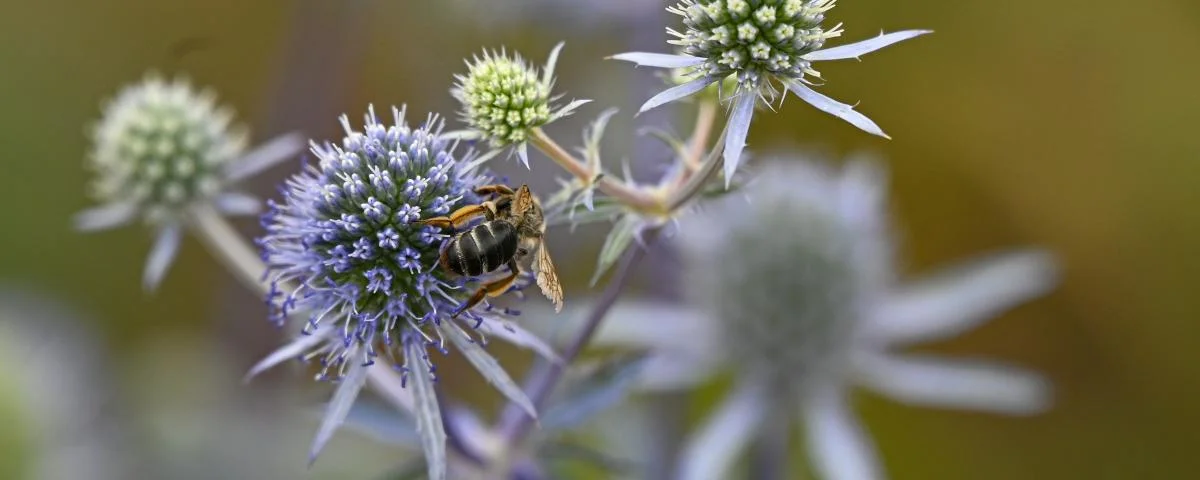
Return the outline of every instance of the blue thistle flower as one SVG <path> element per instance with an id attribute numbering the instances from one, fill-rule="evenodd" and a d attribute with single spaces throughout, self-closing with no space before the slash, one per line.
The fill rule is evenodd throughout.
<path id="1" fill-rule="evenodd" d="M 504 321 L 515 312 L 487 307 L 450 316 L 467 296 L 460 282 L 438 268 L 439 249 L 447 236 L 434 228 L 413 223 L 420 218 L 443 215 L 460 206 L 478 201 L 473 188 L 493 182 L 477 170 L 480 161 L 471 153 L 457 157 L 454 142 L 442 134 L 442 120 L 431 114 L 418 129 L 405 124 L 405 109 L 393 108 L 394 124 L 380 123 L 372 107 L 366 114 L 364 132 L 355 131 L 344 114 L 340 119 L 346 135 L 340 145 L 311 143 L 317 161 L 287 181 L 281 204 L 272 202 L 270 213 L 263 219 L 267 232 L 260 240 L 272 292 L 268 297 L 271 320 L 281 325 L 291 317 L 306 317 L 301 337 L 258 363 L 251 375 L 291 358 L 319 359 L 321 368 L 318 378 L 340 382 L 310 453 L 314 458 L 344 418 L 367 377 L 368 367 L 380 360 L 399 369 L 412 382 L 431 478 L 443 478 L 445 465 L 444 434 L 434 389 L 435 369 L 426 350 L 429 345 L 446 355 L 446 338 L 497 388 L 534 415 L 530 400 L 480 345 L 487 332 L 551 357 L 553 353 L 541 341 Z M 479 339 L 467 332 L 477 328 Z"/>
<path id="2" fill-rule="evenodd" d="M 836 0 L 683 0 L 666 10 L 683 18 L 684 31 L 666 30 L 677 39 L 669 42 L 682 48 L 681 55 L 635 52 L 619 54 L 611 57 L 646 66 L 683 70 L 682 76 L 690 80 L 659 93 L 643 104 L 641 112 L 703 91 L 709 86 L 731 77 L 736 80 L 724 147 L 725 177 L 728 186 L 740 161 L 757 99 L 761 98 L 767 106 L 780 96 L 779 86 L 820 110 L 843 119 L 871 134 L 889 138 L 874 122 L 848 105 L 838 102 L 810 88 L 813 83 L 807 77 L 820 79 L 821 75 L 813 66 L 813 62 L 855 58 L 898 42 L 928 33 L 928 30 L 910 30 L 881 35 L 873 39 L 830 48 L 823 48 L 827 40 L 842 35 L 841 23 L 829 29 L 822 26 L 826 12 L 835 6 Z"/>

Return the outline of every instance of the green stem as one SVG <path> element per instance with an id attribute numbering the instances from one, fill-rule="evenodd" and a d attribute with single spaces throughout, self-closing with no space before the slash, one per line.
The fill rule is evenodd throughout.
<path id="1" fill-rule="evenodd" d="M 209 206 L 202 206 L 193 210 L 192 220 L 194 228 L 192 229 L 205 246 L 243 285 L 260 294 L 266 295 L 269 289 L 262 277 L 266 270 L 266 266 L 252 247 L 249 246 L 228 221 Z"/>
<path id="2" fill-rule="evenodd" d="M 539 362 L 530 374 L 526 389 L 529 397 L 536 408 L 542 409 L 566 368 L 585 348 L 609 311 L 615 304 L 627 283 L 633 268 L 645 253 L 646 248 L 634 246 L 627 251 L 622 261 L 581 328 L 561 354 L 561 362 Z M 514 448 L 528 432 L 534 419 L 510 402 L 501 415 L 497 430 L 506 448 Z M 656 236 L 657 228 L 647 230 L 643 237 L 648 246 Z"/>
<path id="3" fill-rule="evenodd" d="M 674 212 L 686 204 L 704 189 L 706 185 L 723 166 L 723 143 L 727 134 L 727 128 L 724 128 L 718 138 L 716 144 L 700 167 L 699 171 L 689 177 L 684 185 L 671 193 L 666 206 L 669 212 Z"/>
<path id="4" fill-rule="evenodd" d="M 546 155 L 571 174 L 586 184 L 594 182 L 599 190 L 609 196 L 638 211 L 647 212 L 658 211 L 661 207 L 661 202 L 656 198 L 642 191 L 613 180 L 607 176 L 599 176 L 601 172 L 593 172 L 582 162 L 572 155 L 551 138 L 541 128 L 533 129 L 533 134 L 530 139 L 530 144 Z"/>
<path id="5" fill-rule="evenodd" d="M 697 117 L 692 136 L 689 141 L 687 155 L 684 161 L 688 172 L 694 172 L 701 167 L 701 158 L 706 150 L 710 132 L 715 121 L 717 112 L 717 101 L 704 99 L 699 102 Z"/>

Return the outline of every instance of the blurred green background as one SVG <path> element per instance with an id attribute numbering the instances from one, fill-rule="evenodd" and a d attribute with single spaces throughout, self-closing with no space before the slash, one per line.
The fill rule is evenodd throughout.
<path id="1" fill-rule="evenodd" d="M 243 387 L 240 373 L 279 342 L 280 333 L 265 323 L 261 302 L 243 290 L 191 239 L 157 294 L 143 293 L 139 277 L 151 237 L 137 227 L 86 235 L 70 231 L 70 215 L 88 206 L 85 127 L 98 117 L 101 102 L 151 68 L 213 87 L 260 139 L 297 127 L 315 139 L 337 135 L 336 114 L 407 102 L 414 111 L 454 112 L 447 89 L 463 58 L 485 46 L 515 48 L 540 63 L 557 40 L 569 42 L 559 68 L 559 89 L 633 112 L 656 84 L 649 72 L 600 59 L 619 50 L 662 48 L 668 16 L 657 1 L 556 2 L 448 1 L 17 1 L 5 0 L 0 5 L 0 139 L 6 153 L 0 180 L 0 300 L 6 329 L 0 331 L 0 478 L 31 478 L 52 445 L 83 449 L 84 439 L 39 419 L 45 396 L 65 396 L 90 409 L 87 425 L 114 424 L 93 443 L 125 453 L 101 457 L 164 478 L 373 478 L 407 456 L 350 434 L 339 435 L 313 470 L 305 470 L 305 452 L 316 423 L 307 410 L 326 394 L 296 369 L 283 369 Z M 829 17 L 845 23 L 847 41 L 904 28 L 933 28 L 937 33 L 855 61 L 822 66 L 830 97 L 856 102 L 895 139 L 879 141 L 810 108 L 789 108 L 756 122 L 750 148 L 768 150 L 799 146 L 837 155 L 867 150 L 888 159 L 906 269 L 918 273 L 989 249 L 1042 244 L 1059 253 L 1066 271 L 1060 290 L 963 337 L 931 347 L 938 351 L 993 356 L 1044 371 L 1056 385 L 1056 406 L 1047 415 L 1021 419 L 910 408 L 862 394 L 860 408 L 893 478 L 1186 478 L 1200 466 L 1194 449 L 1200 439 L 1200 300 L 1196 293 L 1200 271 L 1200 134 L 1200 96 L 1192 85 L 1200 75 L 1200 4 L 1190 0 L 997 2 L 857 0 L 843 2 Z M 584 295 L 597 244 L 557 253 L 560 270 L 575 270 L 568 295 Z M 484 408 L 500 403 L 477 376 L 451 364 L 450 393 L 478 396 Z M 640 152 L 633 119 L 624 113 L 612 131 L 614 157 Z M 249 188 L 265 198 L 294 165 L 259 176 Z M 579 117 L 552 130 L 573 143 L 579 125 L 602 109 L 588 106 Z M 64 374 L 62 358 L 77 359 L 95 374 Z M 74 384 L 43 391 L 46 378 L 84 377 Z M 514 372 L 527 358 L 518 353 L 509 364 Z M 256 222 L 243 222 L 244 233 L 257 234 Z M 248 428 L 244 416 L 271 428 Z M 669 113 L 641 119 L 666 123 Z"/>

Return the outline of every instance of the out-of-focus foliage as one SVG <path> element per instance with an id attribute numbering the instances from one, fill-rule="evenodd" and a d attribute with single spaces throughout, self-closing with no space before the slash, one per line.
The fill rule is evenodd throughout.
<path id="1" fill-rule="evenodd" d="M 806 108 L 787 108 L 754 126 L 751 151 L 807 145 L 836 155 L 861 148 L 886 154 L 907 263 L 915 273 L 973 253 L 1013 244 L 1043 244 L 1061 256 L 1065 274 L 1059 291 L 971 334 L 927 349 L 942 353 L 979 353 L 1012 360 L 1046 373 L 1056 385 L 1056 405 L 1048 415 L 1020 420 L 908 408 L 865 394 L 855 399 L 893 478 L 1169 478 L 1197 469 L 1193 438 L 1200 421 L 1199 303 L 1194 284 L 1199 275 L 1200 185 L 1200 99 L 1190 86 L 1200 74 L 1200 6 L 1190 0 L 1072 2 L 1052 0 L 1018 8 L 1003 2 L 857 0 L 835 10 L 853 39 L 906 28 L 932 28 L 935 34 L 862 63 L 846 62 L 822 66 L 827 95 L 862 106 L 895 140 L 870 139 L 834 118 Z M 605 155 L 618 160 L 644 143 L 629 140 L 634 125 L 627 114 L 663 85 L 624 65 L 599 60 L 607 54 L 661 46 L 670 17 L 654 2 L 628 2 L 644 12 L 570 32 L 535 17 L 511 27 L 463 17 L 471 10 L 437 9 L 440 2 L 187 0 L 160 2 L 5 2 L 0 9 L 0 145 L 7 147 L 0 182 L 0 280 L 34 286 L 83 311 L 96 340 L 111 355 L 115 389 L 150 404 L 166 405 L 148 392 L 172 392 L 191 383 L 190 371 L 219 357 L 216 396 L 234 395 L 241 372 L 280 340 L 259 300 L 240 289 L 198 245 L 188 245 L 156 296 L 144 296 L 139 279 L 151 236 L 134 228 L 85 236 L 70 232 L 69 216 L 87 205 L 84 127 L 98 115 L 100 101 L 153 66 L 168 74 L 187 72 L 199 84 L 214 86 L 263 139 L 282 132 L 262 129 L 276 114 L 293 27 L 318 17 L 314 44 L 351 45 L 342 56 L 350 66 L 314 65 L 296 75 L 342 75 L 344 88 L 323 93 L 338 112 L 361 112 L 367 104 L 407 103 L 415 111 L 455 111 L 448 89 L 464 58 L 484 47 L 503 45 L 536 55 L 563 39 L 568 42 L 555 84 L 568 95 L 622 107 L 609 129 Z M 582 227 L 577 234 L 554 230 L 548 238 L 570 299 L 585 292 L 602 238 Z M 365 476 L 384 471 L 389 451 L 354 464 L 363 442 L 346 433 L 335 438 L 313 477 Z M 274 478 L 294 478 L 303 468 L 306 440 L 282 447 L 216 428 L 196 430 L 193 445 L 234 441 L 247 453 L 259 448 L 286 448 Z M 32 423 L 6 420 L 0 439 L 0 477 L 28 465 Z M 488 409 L 498 401 L 459 358 L 449 358 L 439 372 L 470 381 L 445 385 L 448 394 L 476 398 Z M 586 108 L 549 129 L 570 140 L 599 110 Z M 308 121 L 311 138 L 331 138 L 339 128 L 333 115 Z M 0 418 L 12 412 L 13 375 L 0 374 Z M 302 384 L 300 369 L 285 369 L 264 386 Z M 285 167 L 247 187 L 268 197 Z M 527 180 L 537 189 L 551 193 L 556 186 L 543 167 Z M 288 423 L 293 439 L 311 436 L 316 421 Z M 710 405 L 716 396 L 704 395 L 678 406 L 684 413 Z M 169 374 L 138 375 L 147 364 L 170 365 Z M 290 400 L 317 405 L 328 392 Z M 641 288 L 654 283 L 652 271 L 642 270 Z M 513 372 L 529 355 L 511 354 Z M 125 412 L 149 420 L 150 407 Z M 528 178 L 509 161 L 504 172 Z M 188 338 L 193 350 L 172 348 Z M 635 172 L 650 172 L 636 157 Z M 682 115 L 683 105 L 660 115 Z"/>

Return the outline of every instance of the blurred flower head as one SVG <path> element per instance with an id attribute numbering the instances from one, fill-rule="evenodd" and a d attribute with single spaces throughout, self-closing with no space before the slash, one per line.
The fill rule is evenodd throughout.
<path id="1" fill-rule="evenodd" d="M 551 52 L 546 65 L 540 73 L 518 54 L 509 55 L 506 51 L 486 52 L 467 63 L 468 74 L 455 76 L 456 84 L 450 92 L 462 104 L 461 117 L 470 129 L 466 132 L 456 133 L 457 138 L 486 139 L 494 148 L 514 146 L 521 161 L 528 168 L 528 157 L 525 145 L 534 134 L 534 129 L 570 114 L 586 101 L 574 101 L 562 107 L 551 104 L 560 97 L 552 95 L 554 83 L 553 70 L 564 43 L 559 43 Z"/>
<path id="2" fill-rule="evenodd" d="M 103 116 L 92 132 L 93 146 L 88 160 L 95 174 L 92 196 L 103 205 L 83 212 L 76 217 L 76 227 L 82 230 L 99 230 L 123 225 L 139 217 L 158 231 L 158 238 L 147 263 L 143 282 L 148 289 L 155 287 L 165 273 L 179 245 L 182 227 L 197 208 L 214 208 L 219 212 L 233 215 L 258 213 L 259 201 L 244 194 L 228 190 L 228 186 L 299 152 L 301 142 L 298 136 L 284 135 L 247 154 L 245 131 L 232 125 L 233 111 L 218 106 L 214 93 L 194 90 L 183 78 L 168 82 L 151 73 L 142 82 L 124 88 L 105 108 Z"/>
<path id="3" fill-rule="evenodd" d="M 447 235 L 430 226 L 421 226 L 416 220 L 448 214 L 457 207 L 478 201 L 473 189 L 491 181 L 478 171 L 474 154 L 456 155 L 453 141 L 441 135 L 442 121 L 432 114 L 416 129 L 407 125 L 404 110 L 393 108 L 394 123 L 382 123 L 371 108 L 365 116 L 364 132 L 355 130 L 344 115 L 341 120 L 346 134 L 340 145 L 313 143 L 312 150 L 318 161 L 287 181 L 282 203 L 271 203 L 271 212 L 263 218 L 267 233 L 260 240 L 272 290 L 269 299 L 273 321 L 281 324 L 292 317 L 307 317 L 302 336 L 256 365 L 251 374 L 293 357 L 320 360 L 320 376 L 340 382 L 311 453 L 315 456 L 342 420 L 366 378 L 368 367 L 380 360 L 413 381 L 431 467 L 444 464 L 444 437 L 433 389 L 436 369 L 427 352 L 427 345 L 446 354 L 448 339 L 487 379 L 532 413 L 533 407 L 523 393 L 482 347 L 484 332 L 548 353 L 548 347 L 504 321 L 509 311 L 486 306 L 451 316 L 470 293 L 438 266 L 439 249 Z"/>
<path id="4" fill-rule="evenodd" d="M 129 478 L 135 450 L 128 426 L 128 413 L 117 392 L 117 380 L 111 359 L 98 340 L 103 337 L 93 328 L 96 321 L 70 308 L 64 298 L 12 284 L 0 283 L 0 420 L 6 427 L 0 431 L 0 477 L 37 479 L 88 478 L 99 480 Z"/>
<path id="5" fill-rule="evenodd" d="M 656 95 L 643 104 L 641 112 L 699 93 L 731 76 L 736 79 L 728 121 L 724 147 L 725 175 L 728 183 L 739 164 L 758 98 L 769 106 L 787 90 L 822 111 L 835 115 L 871 134 L 888 137 L 873 121 L 846 105 L 821 94 L 809 87 L 814 84 L 808 77 L 820 79 L 820 74 L 813 66 L 813 62 L 856 58 L 894 43 L 928 33 L 927 29 L 891 33 L 868 40 L 831 48 L 823 48 L 827 40 L 842 35 L 841 24 L 827 28 L 823 26 L 826 12 L 834 7 L 836 0 L 684 0 L 667 10 L 683 18 L 684 30 L 666 29 L 676 39 L 669 42 L 682 48 L 681 54 L 634 52 L 624 53 L 611 57 L 641 65 L 677 70 L 673 76 L 689 79 Z"/>
<path id="6" fill-rule="evenodd" d="M 722 478 L 740 451 L 762 426 L 767 412 L 786 412 L 804 423 L 814 464 L 824 478 L 876 479 L 882 474 L 870 443 L 849 411 L 847 397 L 850 385 L 863 385 L 902 402 L 1014 414 L 1036 413 L 1048 406 L 1048 386 L 1039 376 L 1011 367 L 896 354 L 892 349 L 918 342 L 954 336 L 1021 302 L 1048 292 L 1056 283 L 1055 261 L 1044 251 L 1024 250 L 993 255 L 927 281 L 899 285 L 893 271 L 892 246 L 885 211 L 884 173 L 874 162 L 853 161 L 839 171 L 822 165 L 794 161 L 766 166 L 749 187 L 749 202 L 733 198 L 700 216 L 684 220 L 679 236 L 688 255 L 694 296 L 688 309 L 636 303 L 615 311 L 598 335 L 598 342 L 648 347 L 655 351 L 642 382 L 646 388 L 679 388 L 696 384 L 725 369 L 736 375 L 735 389 L 690 442 L 681 462 L 683 478 Z"/>

